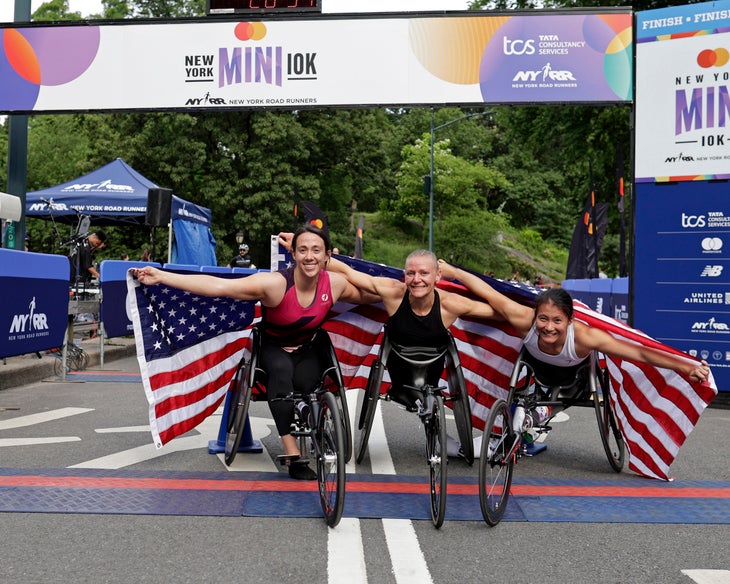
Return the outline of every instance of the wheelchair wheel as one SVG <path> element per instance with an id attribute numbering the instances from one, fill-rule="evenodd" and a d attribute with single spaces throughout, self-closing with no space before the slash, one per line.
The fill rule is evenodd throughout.
<path id="1" fill-rule="evenodd" d="M 360 431 L 356 459 L 357 464 L 361 463 L 364 458 L 367 448 L 370 434 L 377 406 L 379 399 L 380 385 L 382 378 L 382 365 L 378 360 L 372 364 L 366 388 L 358 396 L 356 415 L 357 426 Z"/>
<path id="2" fill-rule="evenodd" d="M 343 453 L 346 463 L 350 461 L 353 453 L 353 443 L 352 430 L 350 420 L 348 404 L 344 387 L 340 387 L 335 394 L 339 407 L 340 405 L 341 420 L 343 428 L 344 446 Z"/>
<path id="3" fill-rule="evenodd" d="M 446 442 L 446 423 L 443 399 L 440 395 L 434 395 L 433 409 L 430 416 L 424 420 L 424 424 L 426 436 L 426 448 L 427 462 L 429 466 L 430 492 L 430 499 L 432 519 L 434 526 L 439 529 L 442 525 L 445 517 L 447 490 L 447 466 L 448 462 Z"/>
<path id="4" fill-rule="evenodd" d="M 235 458 L 241 441 L 248 413 L 251 394 L 251 361 L 242 359 L 229 387 L 228 415 L 226 425 L 225 458 L 226 465 L 230 466 Z"/>
<path id="5" fill-rule="evenodd" d="M 326 522 L 329 527 L 335 527 L 341 519 L 344 503 L 345 493 L 346 463 L 344 455 L 344 436 L 339 407 L 336 399 L 332 393 L 324 392 L 320 399 L 320 406 L 314 436 L 316 444 L 315 449 L 317 457 L 317 471 L 320 499 Z"/>
<path id="6" fill-rule="evenodd" d="M 625 444 L 614 414 L 609 397 L 609 383 L 607 370 L 596 367 L 596 391 L 594 395 L 594 406 L 602 443 L 609 463 L 615 472 L 621 472 L 624 464 L 625 450 Z"/>
<path id="7" fill-rule="evenodd" d="M 482 441 L 479 462 L 479 494 L 480 504 L 483 516 L 488 525 L 495 526 L 501 521 L 507 506 L 512 479 L 515 458 L 513 453 L 515 442 L 519 438 L 512 428 L 512 420 L 507 402 L 499 398 L 494 404 L 486 421 Z"/>

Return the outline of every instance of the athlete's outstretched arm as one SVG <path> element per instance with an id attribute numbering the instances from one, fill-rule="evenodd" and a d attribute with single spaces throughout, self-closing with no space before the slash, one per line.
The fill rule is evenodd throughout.
<path id="1" fill-rule="evenodd" d="M 464 284 L 468 290 L 487 301 L 491 307 L 524 336 L 529 330 L 534 319 L 534 309 L 516 302 L 496 290 L 477 276 L 450 264 L 443 260 L 439 260 L 439 265 L 443 278 L 451 280 L 457 279 Z"/>

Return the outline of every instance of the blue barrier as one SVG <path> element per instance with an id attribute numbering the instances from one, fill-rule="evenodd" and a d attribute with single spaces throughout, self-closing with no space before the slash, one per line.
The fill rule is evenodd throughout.
<path id="1" fill-rule="evenodd" d="M 212 274 L 233 274 L 232 268 L 223 266 L 201 266 L 199 269 L 200 272 Z"/>
<path id="2" fill-rule="evenodd" d="M 627 324 L 628 320 L 629 288 L 629 278 L 621 278 L 567 279 L 562 282 L 562 287 L 568 291 L 572 297 L 583 302 L 591 308 L 601 313 Z"/>
<path id="3" fill-rule="evenodd" d="M 592 297 L 590 291 L 590 279 L 574 279 L 572 280 L 564 280 L 562 283 L 562 287 L 570 292 L 573 298 L 582 302 L 589 306 L 593 306 Z"/>
<path id="4" fill-rule="evenodd" d="M 606 315 L 611 316 L 611 302 L 612 280 L 607 278 L 592 278 L 589 282 L 589 288 L 591 303 L 589 306 L 597 312 Z"/>
<path id="5" fill-rule="evenodd" d="M 269 271 L 267 270 L 260 270 L 253 268 L 241 268 L 235 267 L 237 268 L 232 268 L 232 272 L 235 274 L 239 274 L 248 275 L 254 274 L 260 271 Z"/>
<path id="6" fill-rule="evenodd" d="M 0 248 L 0 287 L 3 291 L 3 299 L 0 314 L 0 357 L 5 357 L 41 351 L 62 345 L 68 325 L 70 263 L 66 256 L 44 254 Z"/>
<path id="7" fill-rule="evenodd" d="M 613 284 L 611 294 L 611 316 L 617 320 L 628 324 L 629 308 L 629 277 L 617 278 L 611 280 Z"/>
<path id="8" fill-rule="evenodd" d="M 165 263 L 162 267 L 163 269 L 176 272 L 181 272 L 185 273 L 194 272 L 200 272 L 200 266 L 192 264 L 185 264 Z"/>
<path id="9" fill-rule="evenodd" d="M 102 300 L 100 304 L 100 319 L 104 326 L 104 334 L 106 338 L 111 338 L 133 334 L 132 322 L 126 309 L 127 288 L 126 279 L 127 271 L 132 268 L 148 265 L 160 267 L 159 263 L 149 262 L 114 260 L 105 260 L 100 263 L 100 284 Z"/>

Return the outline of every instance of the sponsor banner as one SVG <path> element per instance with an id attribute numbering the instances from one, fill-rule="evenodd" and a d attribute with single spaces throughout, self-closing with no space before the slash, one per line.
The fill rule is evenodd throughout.
<path id="1" fill-rule="evenodd" d="M 730 134 L 727 130 L 730 117 L 730 0 L 646 11 L 637 13 L 636 136 L 636 182 L 673 181 L 730 178 Z"/>
<path id="2" fill-rule="evenodd" d="M 608 9 L 587 13 L 486 16 L 479 13 L 415 18 L 381 16 L 351 19 L 331 16 L 258 21 L 230 20 L 172 22 L 123 22 L 94 26 L 5 26 L 0 31 L 0 112 L 51 112 L 156 109 L 192 110 L 325 107 L 338 106 L 560 102 L 619 103 L 632 100 L 632 16 L 629 9 Z"/>
<path id="3" fill-rule="evenodd" d="M 636 221 L 633 311 L 633 325 L 657 339 L 708 361 L 721 391 L 730 391 L 730 215 L 727 211 L 727 182 L 692 181 L 671 184 L 641 183 L 636 188 Z"/>
<path id="4" fill-rule="evenodd" d="M 0 287 L 4 291 L 2 304 L 0 308 L 0 358 L 41 351 L 62 345 L 68 323 L 69 281 L 70 265 L 68 259 L 64 256 L 41 254 L 16 250 L 0 249 Z"/>

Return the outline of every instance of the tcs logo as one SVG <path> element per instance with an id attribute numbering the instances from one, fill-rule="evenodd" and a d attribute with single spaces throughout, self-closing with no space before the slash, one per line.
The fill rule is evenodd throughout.
<path id="1" fill-rule="evenodd" d="M 682 213 L 681 220 L 681 226 L 685 228 L 706 227 L 706 220 L 704 215 L 687 215 L 684 213 Z"/>
<path id="2" fill-rule="evenodd" d="M 531 39 L 526 41 L 520 40 L 510 40 L 506 37 L 503 37 L 503 55 L 532 55 L 535 53 L 534 40 Z"/>

